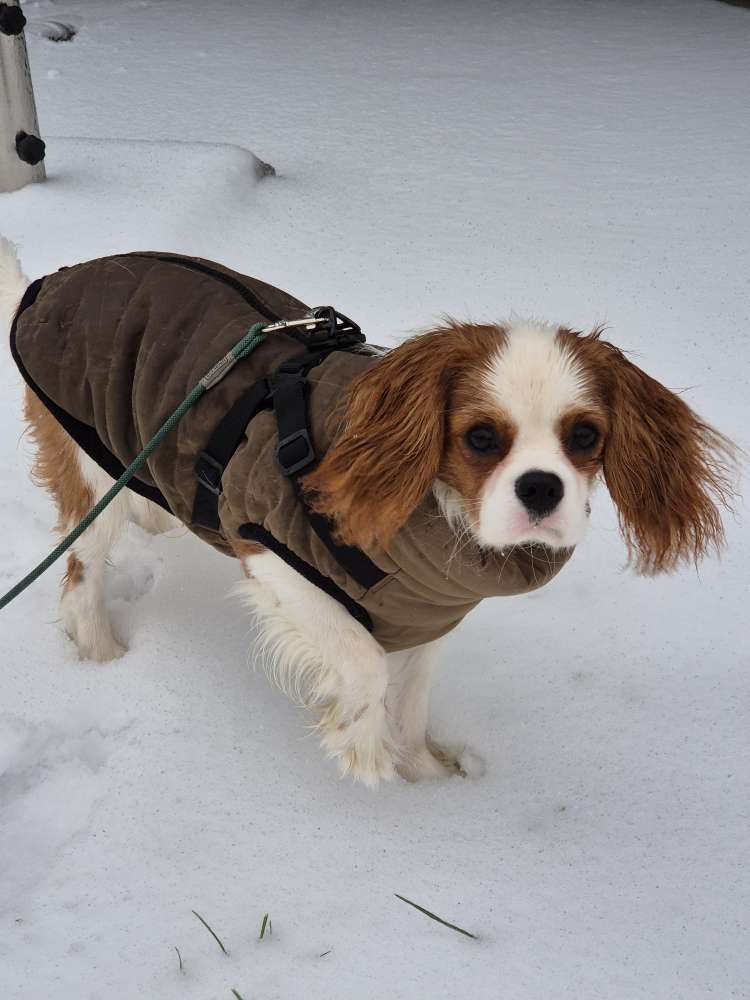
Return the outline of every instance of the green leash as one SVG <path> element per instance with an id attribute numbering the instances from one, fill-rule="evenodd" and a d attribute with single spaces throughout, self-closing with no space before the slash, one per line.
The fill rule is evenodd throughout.
<path id="1" fill-rule="evenodd" d="M 245 336 L 201 379 L 109 490 L 50 554 L 0 599 L 0 610 L 6 606 L 33 583 L 65 553 L 116 497 L 144 464 L 163 440 L 202 396 L 207 391 L 220 381 L 234 365 L 255 350 L 266 338 L 263 332 L 268 326 L 260 322 L 253 325 Z"/>

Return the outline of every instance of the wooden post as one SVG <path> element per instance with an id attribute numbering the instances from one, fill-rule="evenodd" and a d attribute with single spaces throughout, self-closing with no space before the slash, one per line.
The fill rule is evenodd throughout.
<path id="1" fill-rule="evenodd" d="M 13 191 L 33 181 L 41 181 L 46 177 L 43 162 L 45 147 L 39 135 L 39 129 L 23 29 L 26 22 L 18 0 L 0 0 L 0 192 Z"/>

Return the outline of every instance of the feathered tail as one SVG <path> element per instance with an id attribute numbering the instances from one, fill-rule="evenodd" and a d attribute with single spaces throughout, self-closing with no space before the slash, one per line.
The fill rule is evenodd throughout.
<path id="1" fill-rule="evenodd" d="M 0 336 L 6 340 L 14 316 L 21 299 L 28 284 L 28 280 L 23 273 L 15 247 L 10 241 L 0 235 Z"/>

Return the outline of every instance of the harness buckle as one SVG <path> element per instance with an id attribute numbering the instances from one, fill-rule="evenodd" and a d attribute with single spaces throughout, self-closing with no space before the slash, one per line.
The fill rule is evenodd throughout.
<path id="1" fill-rule="evenodd" d="M 218 497 L 222 492 L 222 485 L 221 481 L 224 470 L 224 466 L 219 463 L 206 451 L 201 451 L 199 455 L 194 467 L 196 477 L 203 487 Z"/>
<path id="2" fill-rule="evenodd" d="M 307 428 L 301 428 L 279 441 L 276 450 L 276 458 L 282 472 L 285 476 L 291 476 L 314 462 L 316 455 Z"/>
<path id="3" fill-rule="evenodd" d="M 352 346 L 357 343 L 365 343 L 365 337 L 362 333 L 360 327 L 343 314 L 338 312 L 331 306 L 321 306 L 313 308 L 310 312 L 311 317 L 317 322 L 314 330 L 306 334 L 305 341 L 315 346 L 330 346 L 338 348 Z"/>

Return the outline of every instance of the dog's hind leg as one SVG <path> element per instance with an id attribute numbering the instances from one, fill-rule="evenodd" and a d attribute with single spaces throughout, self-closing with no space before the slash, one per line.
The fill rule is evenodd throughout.
<path id="1" fill-rule="evenodd" d="M 103 662 L 122 656 L 125 649 L 114 637 L 103 593 L 103 580 L 106 561 L 113 545 L 130 519 L 129 498 L 124 492 L 114 500 L 69 550 L 67 568 L 62 587 L 61 612 L 66 630 L 75 643 L 82 658 Z M 106 492 L 113 481 L 87 457 L 32 392 L 26 390 L 25 415 L 37 452 L 32 474 L 34 481 L 50 493 L 58 509 L 57 530 L 62 536 L 73 529 L 87 512 Z"/>
<path id="2" fill-rule="evenodd" d="M 128 495 L 129 511 L 129 519 L 143 530 L 152 535 L 158 535 L 181 526 L 180 521 L 160 506 L 131 491 Z"/>

